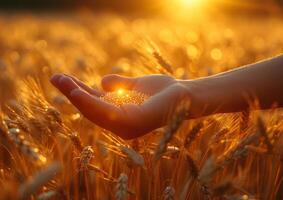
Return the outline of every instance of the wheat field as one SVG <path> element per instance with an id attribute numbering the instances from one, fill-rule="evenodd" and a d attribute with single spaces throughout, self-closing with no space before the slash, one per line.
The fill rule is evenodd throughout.
<path id="1" fill-rule="evenodd" d="M 180 79 L 190 79 L 211 75 L 282 53 L 283 47 L 283 22 L 280 18 L 272 17 L 246 20 L 223 18 L 207 18 L 197 22 L 176 22 L 172 20 L 150 18 L 146 19 L 124 17 L 113 14 L 78 13 L 74 14 L 9 14 L 1 13 L 0 18 L 0 108 L 0 199 L 36 199 L 40 200 L 55 199 L 97 199 L 101 200 L 114 199 L 120 200 L 131 199 L 199 200 L 203 199 L 252 200 L 283 200 L 283 112 L 279 109 L 260 111 L 246 111 L 239 113 L 215 115 L 193 120 L 184 120 L 182 109 L 175 112 L 172 122 L 166 127 L 158 129 L 140 138 L 132 140 L 124 140 L 86 120 L 49 82 L 51 75 L 58 72 L 74 75 L 91 86 L 100 88 L 101 77 L 106 74 L 115 73 L 131 76 L 139 76 L 156 73 L 168 74 Z"/>

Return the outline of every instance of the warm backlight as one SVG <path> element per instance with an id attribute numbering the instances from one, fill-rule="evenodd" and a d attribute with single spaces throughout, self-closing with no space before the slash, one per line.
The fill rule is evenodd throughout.
<path id="1" fill-rule="evenodd" d="M 205 0 L 179 0 L 181 4 L 185 5 L 183 6 L 194 7 L 198 7 L 202 6 Z"/>
<path id="2" fill-rule="evenodd" d="M 118 89 L 117 92 L 118 95 L 122 95 L 126 92 L 122 89 Z"/>
<path id="3" fill-rule="evenodd" d="M 207 13 L 205 11 L 213 4 L 211 3 L 217 1 L 215 0 L 167 0 L 164 4 L 168 13 L 171 17 L 175 18 L 179 18 L 189 20 L 195 20 L 195 17 L 199 18 L 200 17 L 205 13 Z"/>

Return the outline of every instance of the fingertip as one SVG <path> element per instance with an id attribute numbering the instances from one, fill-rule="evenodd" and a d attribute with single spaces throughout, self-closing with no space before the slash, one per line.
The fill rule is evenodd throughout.
<path id="1" fill-rule="evenodd" d="M 64 75 L 62 75 L 59 79 L 58 81 L 60 85 L 61 84 L 67 82 L 72 80 L 72 79 Z"/>
<path id="2" fill-rule="evenodd" d="M 56 86 L 64 95 L 69 96 L 71 92 L 72 91 L 77 88 L 79 88 L 79 87 L 71 78 L 64 75 L 62 75 L 57 82 L 57 85 Z"/>
<path id="3" fill-rule="evenodd" d="M 106 90 L 110 90 L 112 85 L 113 84 L 111 84 L 113 80 L 118 76 L 114 74 L 108 74 L 110 75 L 106 75 L 102 78 L 101 83 L 103 89 Z"/>
<path id="4" fill-rule="evenodd" d="M 87 85 L 77 78 L 69 75 L 65 75 L 71 78 L 80 88 L 84 90 L 90 94 L 97 96 L 99 96 L 103 95 L 103 92 L 98 90 L 97 88 L 93 88 Z"/>
<path id="5" fill-rule="evenodd" d="M 102 88 L 106 91 L 113 91 L 117 89 L 118 88 L 131 89 L 135 83 L 137 79 L 138 78 L 133 78 L 125 76 L 123 76 L 116 74 L 111 74 L 104 76 L 101 81 Z"/>
<path id="6" fill-rule="evenodd" d="M 62 76 L 62 74 L 58 73 L 60 74 L 56 74 L 52 75 L 51 79 L 50 77 L 50 81 L 53 85 L 57 85 L 59 81 L 59 80 Z"/>
<path id="7" fill-rule="evenodd" d="M 104 75 L 102 78 L 102 80 L 105 80 L 114 78 L 120 75 L 114 74 L 106 74 L 108 75 Z"/>

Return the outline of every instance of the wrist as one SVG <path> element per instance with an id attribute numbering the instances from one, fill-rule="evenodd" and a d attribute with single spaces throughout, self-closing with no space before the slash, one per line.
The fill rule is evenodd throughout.
<path id="1" fill-rule="evenodd" d="M 190 114 L 189 118 L 196 118 L 212 114 L 211 110 L 213 110 L 213 108 L 212 101 L 208 92 L 208 88 L 205 86 L 204 82 L 199 79 L 194 79 L 196 80 L 177 80 L 179 84 L 183 85 L 186 89 L 186 91 L 190 97 L 191 103 L 191 107 Z"/>
<path id="2" fill-rule="evenodd" d="M 189 90 L 192 95 L 193 102 L 198 106 L 198 117 L 219 113 L 238 112 L 244 109 L 247 109 L 249 105 L 248 106 L 247 92 L 245 92 L 244 86 L 236 80 L 234 80 L 227 76 L 223 75 L 213 76 L 192 80 L 184 80 L 186 81 L 180 80 L 179 82 L 185 86 Z"/>
<path id="3" fill-rule="evenodd" d="M 227 112 L 231 107 L 237 100 L 234 94 L 235 91 L 232 92 L 230 87 L 224 84 L 222 79 L 216 76 L 212 76 L 208 77 L 191 80 L 179 80 L 179 83 L 183 84 L 191 95 L 192 99 L 192 108 L 194 112 L 194 117 L 200 117 L 209 115 L 219 113 Z"/>

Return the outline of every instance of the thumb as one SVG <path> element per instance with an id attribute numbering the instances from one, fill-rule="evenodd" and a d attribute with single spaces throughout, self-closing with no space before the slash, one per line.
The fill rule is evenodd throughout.
<path id="1" fill-rule="evenodd" d="M 113 91 L 119 88 L 127 89 L 129 90 L 133 88 L 137 80 L 137 78 L 134 78 L 123 76 L 118 75 L 114 74 L 109 74 L 111 75 L 107 75 L 102 78 L 101 83 L 102 86 L 105 91 Z"/>

